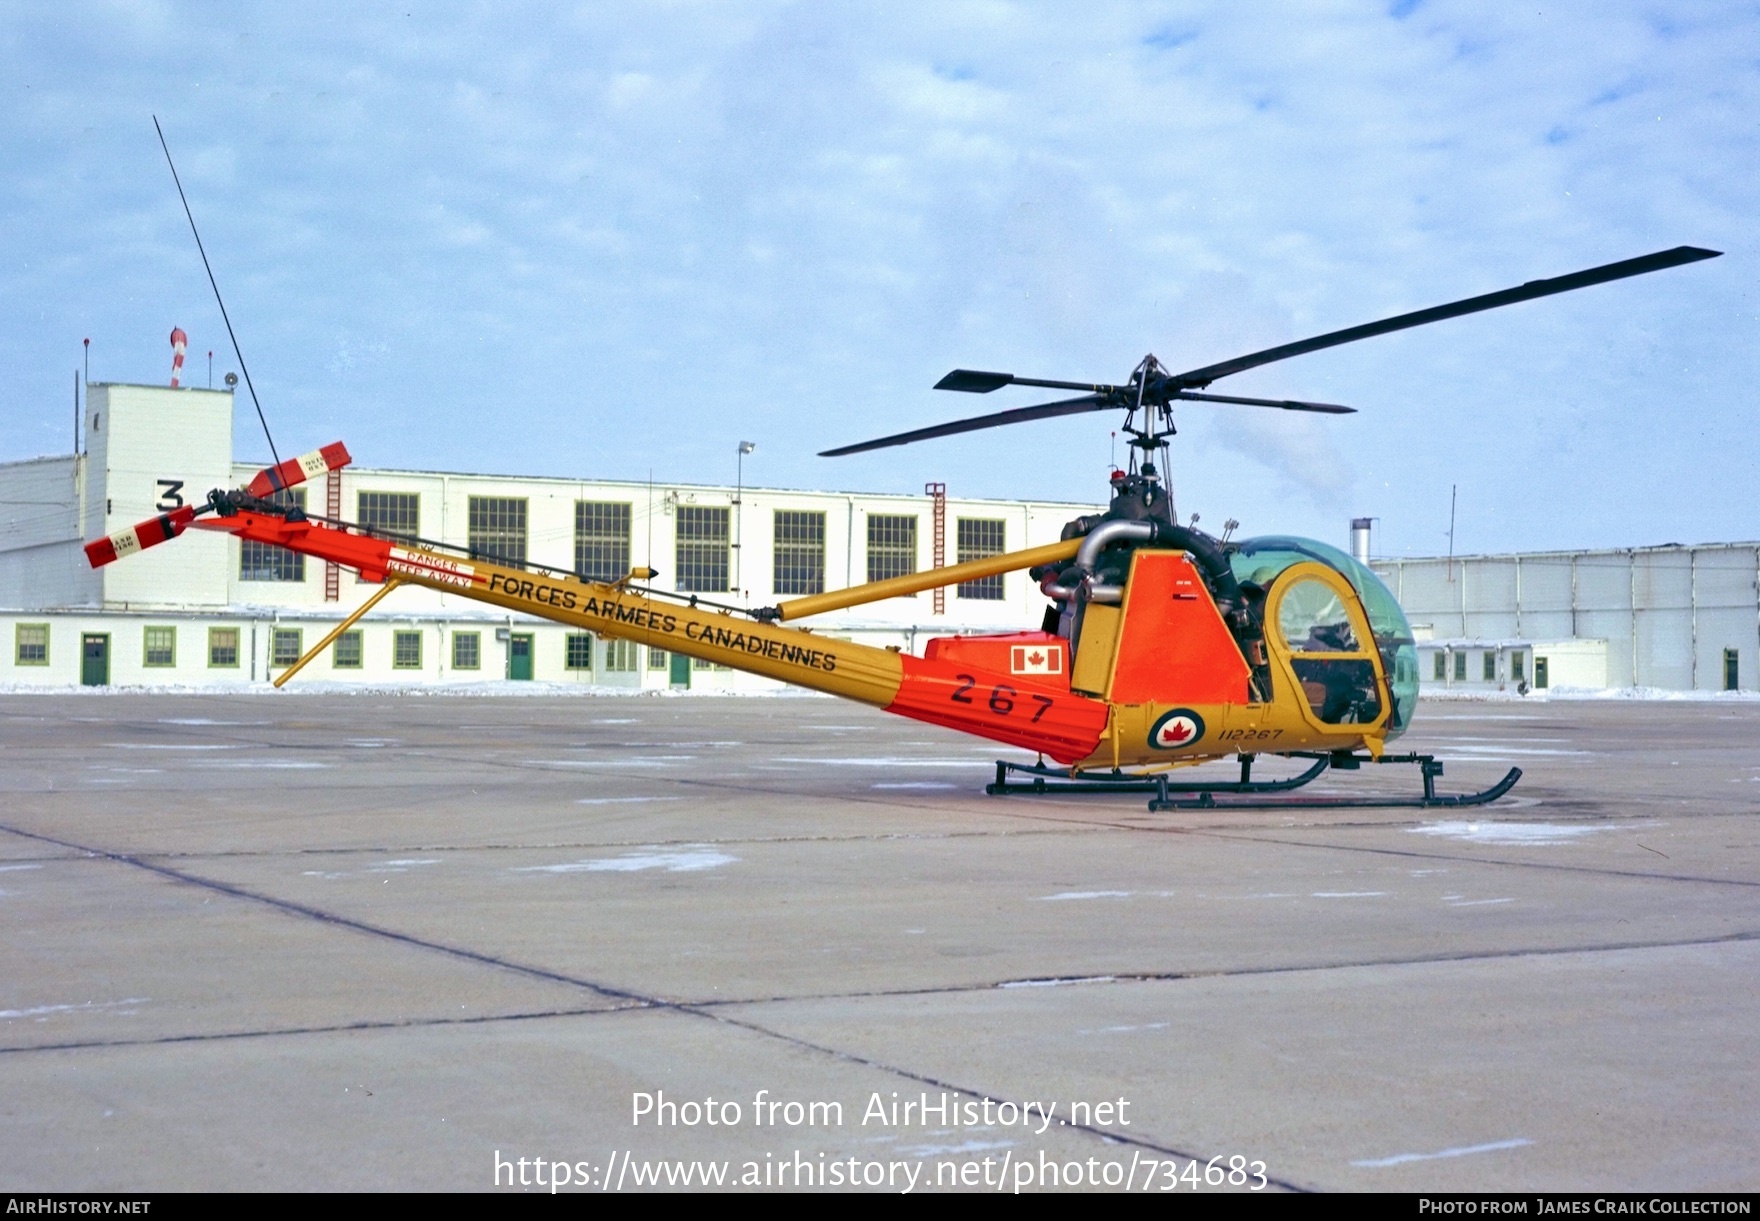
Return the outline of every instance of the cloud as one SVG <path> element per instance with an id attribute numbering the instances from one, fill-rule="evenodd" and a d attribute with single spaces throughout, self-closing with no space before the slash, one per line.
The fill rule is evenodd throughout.
<path id="1" fill-rule="evenodd" d="M 146 116 L 160 114 L 277 434 L 345 421 L 364 463 L 713 481 L 733 436 L 759 435 L 758 479 L 793 485 L 920 489 L 926 470 L 963 493 L 1094 500 L 1091 464 L 1046 461 L 1047 449 L 1086 444 L 1103 453 L 1103 421 L 1034 426 L 832 464 L 811 457 L 827 445 L 954 416 L 976 401 L 927 389 L 954 365 L 1058 378 L 1121 378 L 1149 350 L 1175 367 L 1680 243 L 1733 252 L 1719 262 L 1301 359 L 1229 380 L 1219 391 L 1331 399 L 1364 409 L 1341 426 L 1240 411 L 1195 417 L 1192 442 L 1271 473 L 1287 517 L 1335 512 L 1383 484 L 1382 541 L 1396 550 L 1438 485 L 1473 479 L 1487 502 L 1521 503 L 1489 546 L 1760 534 L 1742 470 L 1726 439 L 1751 432 L 1759 16 L 1737 9 L 1672 10 L 1664 26 L 1641 3 L 1492 10 L 1462 1 L 1295 8 L 1274 24 L 1247 8 L 1101 3 L 1078 10 L 990 2 L 900 9 L 790 3 L 452 10 L 240 5 L 219 21 L 176 5 L 67 5 L 16 22 L 0 54 L 10 225 L 0 234 L 0 311 L 21 359 L 0 418 L 0 459 L 31 456 L 60 433 L 68 371 L 93 336 L 94 376 L 157 382 L 173 321 L 218 351 L 224 336 Z M 1562 405 L 1690 401 L 1696 428 L 1658 427 L 1560 468 L 1529 423 Z M 1683 473 L 1740 468 L 1708 488 Z"/>

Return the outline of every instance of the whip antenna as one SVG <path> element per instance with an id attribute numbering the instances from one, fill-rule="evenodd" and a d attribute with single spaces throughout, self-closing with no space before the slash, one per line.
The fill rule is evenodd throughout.
<path id="1" fill-rule="evenodd" d="M 230 321 L 187 200 L 159 122 L 155 114 L 153 121 L 187 217 L 231 342 L 271 452 L 275 467 L 280 465 L 280 459 Z"/>

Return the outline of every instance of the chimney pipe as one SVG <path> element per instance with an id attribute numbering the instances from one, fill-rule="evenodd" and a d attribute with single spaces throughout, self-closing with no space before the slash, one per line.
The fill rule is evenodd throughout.
<path id="1" fill-rule="evenodd" d="M 1351 543 L 1350 548 L 1353 558 L 1365 565 L 1369 565 L 1371 553 L 1371 533 L 1374 519 L 1369 517 L 1358 517 L 1351 520 Z"/>

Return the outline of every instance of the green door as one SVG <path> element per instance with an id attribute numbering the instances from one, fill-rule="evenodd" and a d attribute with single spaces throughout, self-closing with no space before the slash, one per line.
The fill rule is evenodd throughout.
<path id="1" fill-rule="evenodd" d="M 533 676 L 532 643 L 534 637 L 530 634 L 512 634 L 509 641 L 509 654 L 508 677 L 513 680 L 530 681 Z"/>
<path id="2" fill-rule="evenodd" d="M 691 682 L 692 658 L 675 651 L 670 656 L 670 685 L 688 688 Z"/>
<path id="3" fill-rule="evenodd" d="M 82 654 L 81 681 L 83 685 L 107 685 L 109 681 L 109 669 L 108 654 L 110 639 L 109 634 L 83 634 L 82 639 Z"/>

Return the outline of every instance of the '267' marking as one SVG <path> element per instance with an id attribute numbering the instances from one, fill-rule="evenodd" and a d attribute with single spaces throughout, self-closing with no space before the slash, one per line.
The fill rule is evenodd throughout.
<path id="1" fill-rule="evenodd" d="M 990 689 L 987 704 L 989 711 L 996 716 L 1005 717 L 1012 714 L 1019 692 L 1010 685 L 998 684 Z M 976 676 L 958 673 L 955 677 L 962 682 L 949 696 L 950 701 L 965 704 L 975 704 L 970 693 L 977 685 Z M 1031 697 L 1039 705 L 1030 720 L 1036 724 L 1053 705 L 1053 698 L 1033 693 Z"/>

